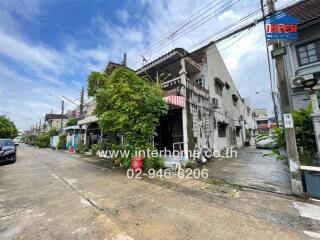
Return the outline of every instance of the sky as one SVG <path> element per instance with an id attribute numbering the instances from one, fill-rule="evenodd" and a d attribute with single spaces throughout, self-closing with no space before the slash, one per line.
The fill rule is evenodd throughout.
<path id="1" fill-rule="evenodd" d="M 187 19 L 205 6 L 214 2 L 218 4 L 211 14 L 212 18 L 204 24 L 178 39 L 170 39 L 163 41 L 163 46 L 154 50 L 148 49 L 141 53 L 149 62 L 176 47 L 181 47 L 189 51 L 196 49 L 214 38 L 208 38 L 220 30 L 260 7 L 260 0 L 109 0 L 49 0 L 45 1 L 33 0 L 0 0 L 0 115 L 5 115 L 14 121 L 19 130 L 24 130 L 29 128 L 50 112 L 60 113 L 60 96 L 65 96 L 71 99 L 78 99 L 81 87 L 86 85 L 86 78 L 91 71 L 102 71 L 109 61 L 121 63 L 124 53 L 128 53 L 128 62 L 130 67 L 137 68 L 142 65 L 142 57 L 134 57 L 138 52 L 146 48 L 160 39 L 165 39 L 171 34 L 170 30 Z M 266 93 L 255 94 L 259 91 L 269 91 L 270 87 L 263 25 L 259 24 L 254 28 L 218 44 L 221 54 L 241 96 L 250 97 L 253 108 L 272 107 L 270 94 Z M 292 0 L 277 0 L 278 7 L 292 3 Z M 231 1 L 235 3 L 219 12 L 218 8 Z M 74 107 L 71 103 L 66 102 L 66 110 Z"/>

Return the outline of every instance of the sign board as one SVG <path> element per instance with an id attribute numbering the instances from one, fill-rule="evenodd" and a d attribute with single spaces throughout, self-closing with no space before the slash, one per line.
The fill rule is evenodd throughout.
<path id="1" fill-rule="evenodd" d="M 275 49 L 271 51 L 271 55 L 273 59 L 278 56 L 281 56 L 286 55 L 286 49 L 285 47 L 282 47 Z"/>
<path id="2" fill-rule="evenodd" d="M 284 122 L 284 127 L 287 128 L 294 128 L 293 120 L 292 115 L 293 114 L 283 114 Z"/>
<path id="3" fill-rule="evenodd" d="M 280 11 L 275 14 L 267 18 L 265 22 L 266 33 L 267 40 L 296 40 L 298 37 L 298 28 L 299 20 L 289 15 L 282 11 Z"/>

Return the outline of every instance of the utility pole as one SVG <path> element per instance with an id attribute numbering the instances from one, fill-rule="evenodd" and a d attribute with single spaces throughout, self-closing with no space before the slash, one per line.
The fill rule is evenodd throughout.
<path id="1" fill-rule="evenodd" d="M 61 120 L 60 131 L 61 135 L 63 131 L 63 127 L 64 113 L 64 100 L 61 100 Z"/>
<path id="2" fill-rule="evenodd" d="M 276 68 L 279 84 L 280 96 L 283 124 L 285 135 L 286 142 L 287 156 L 289 160 L 292 191 L 293 195 L 302 195 L 303 191 L 300 168 L 299 158 L 297 148 L 296 140 L 295 131 L 292 120 L 291 109 L 287 87 L 287 76 L 285 70 L 285 65 L 284 60 L 282 54 L 275 57 Z M 275 9 L 274 0 L 267 0 L 267 4 L 269 13 L 270 16 L 275 13 Z M 279 41 L 273 43 L 273 49 L 277 49 L 281 47 L 281 42 Z"/>
<path id="3" fill-rule="evenodd" d="M 124 67 L 127 67 L 127 53 L 124 53 L 124 57 L 123 64 Z"/>
<path id="4" fill-rule="evenodd" d="M 84 87 L 82 87 L 80 94 L 80 108 L 79 106 L 80 110 L 79 108 L 80 112 L 80 117 L 79 115 L 80 120 L 83 119 L 83 115 L 84 101 Z"/>
<path id="5" fill-rule="evenodd" d="M 80 119 L 81 121 L 84 117 L 83 111 L 84 105 L 84 87 L 83 85 L 80 93 L 80 104 L 79 109 L 80 107 L 79 111 L 80 109 Z M 78 142 L 81 143 L 82 143 L 82 126 L 83 125 L 79 124 L 79 138 Z"/>

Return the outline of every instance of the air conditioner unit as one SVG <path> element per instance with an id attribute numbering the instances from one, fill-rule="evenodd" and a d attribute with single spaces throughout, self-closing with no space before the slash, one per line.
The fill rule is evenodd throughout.
<path id="1" fill-rule="evenodd" d="M 218 99 L 216 98 L 211 98 L 211 103 L 213 107 L 214 108 L 218 108 Z"/>

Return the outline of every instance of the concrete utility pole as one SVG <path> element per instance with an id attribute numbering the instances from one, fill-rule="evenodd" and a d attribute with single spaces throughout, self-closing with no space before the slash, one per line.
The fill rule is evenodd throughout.
<path id="1" fill-rule="evenodd" d="M 124 65 L 126 68 L 127 64 L 127 53 L 124 53 L 123 67 Z"/>
<path id="2" fill-rule="evenodd" d="M 280 55 L 275 57 L 276 68 L 279 84 L 280 95 L 281 103 L 282 116 L 285 135 L 287 152 L 287 156 L 289 160 L 292 191 L 294 195 L 299 195 L 303 194 L 303 190 L 301 178 L 300 166 L 295 134 L 291 112 L 291 109 L 287 87 L 287 76 L 285 70 L 285 65 L 284 60 L 282 55 Z M 274 0 L 267 0 L 268 9 L 270 14 L 275 14 L 275 9 Z M 277 42 L 273 43 L 273 49 L 277 49 L 281 47 L 281 42 Z"/>
<path id="3" fill-rule="evenodd" d="M 63 127 L 64 113 L 64 100 L 61 100 L 61 120 L 60 129 L 60 133 L 64 132 L 63 131 Z"/>
<path id="4" fill-rule="evenodd" d="M 82 87 L 80 94 L 80 104 L 79 109 L 80 107 L 79 111 L 80 109 L 80 117 L 79 115 L 80 120 L 83 119 L 83 114 L 84 100 L 84 87 Z"/>

